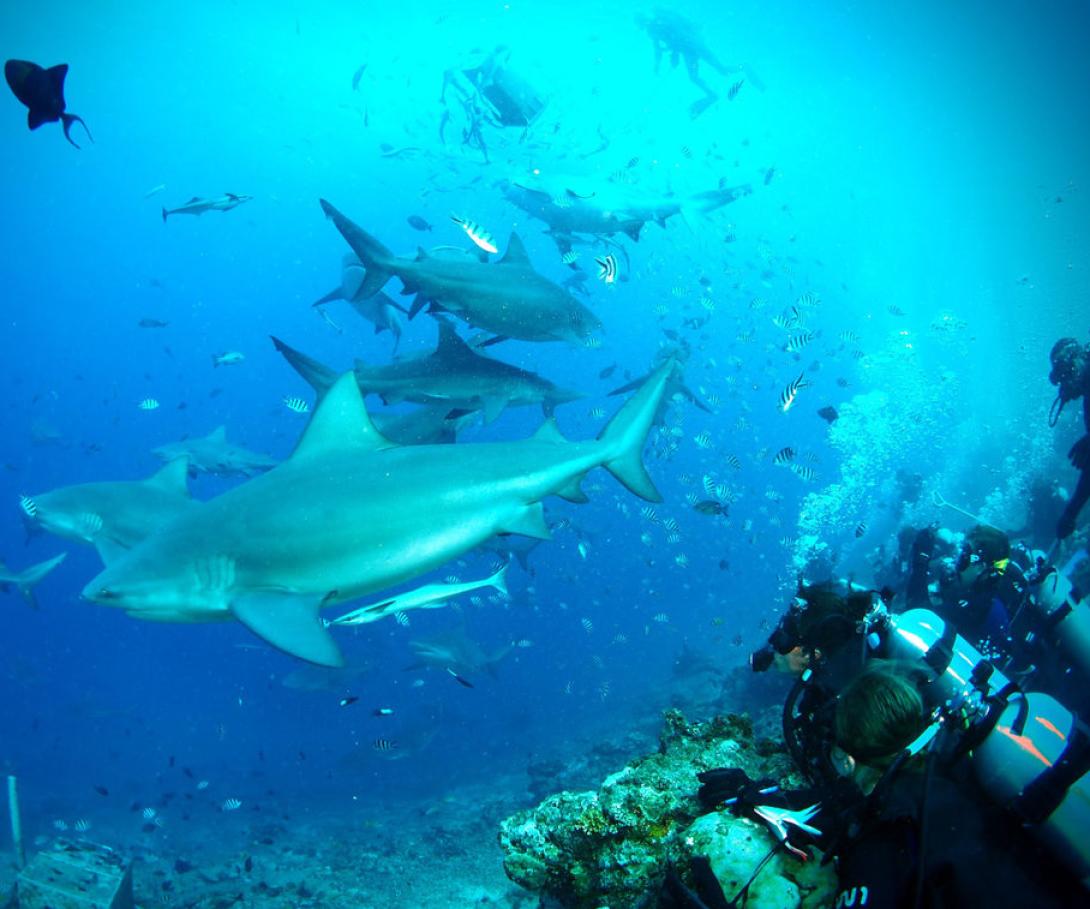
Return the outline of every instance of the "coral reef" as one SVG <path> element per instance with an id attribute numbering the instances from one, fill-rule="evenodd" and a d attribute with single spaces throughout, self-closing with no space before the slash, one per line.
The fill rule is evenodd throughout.
<path id="1" fill-rule="evenodd" d="M 770 776 L 784 781 L 791 774 L 790 763 L 777 742 L 754 737 L 752 722 L 746 716 L 730 715 L 690 724 L 677 710 L 667 711 L 658 753 L 639 758 L 605 779 L 598 791 L 564 792 L 549 797 L 536 808 L 520 812 L 502 822 L 499 836 L 506 874 L 518 885 L 550 898 L 566 909 L 631 909 L 652 904 L 670 862 L 685 869 L 692 854 L 708 854 L 727 891 L 734 881 L 742 885 L 774 843 L 761 826 L 722 812 L 706 815 L 696 796 L 698 771 L 719 767 L 741 767 L 753 778 Z M 805 905 L 804 896 L 817 891 L 829 894 L 821 884 L 825 870 L 808 872 L 814 879 L 801 879 L 802 863 L 777 856 L 761 873 L 751 889 L 751 905 L 791 907 Z"/>

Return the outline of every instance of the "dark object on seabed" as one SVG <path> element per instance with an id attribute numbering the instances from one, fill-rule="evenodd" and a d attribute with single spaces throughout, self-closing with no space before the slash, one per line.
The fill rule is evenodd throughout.
<path id="1" fill-rule="evenodd" d="M 822 408 L 817 412 L 819 416 L 830 424 L 834 422 L 838 419 L 839 415 L 838 411 L 833 406 L 827 406 Z"/>
<path id="2" fill-rule="evenodd" d="M 70 137 L 70 128 L 75 121 L 81 124 L 92 142 L 94 141 L 86 124 L 78 115 L 67 113 L 64 95 L 64 83 L 68 69 L 68 64 L 60 64 L 46 69 L 32 62 L 12 59 L 5 62 L 5 78 L 16 98 L 28 108 L 28 128 L 34 130 L 48 122 L 61 121 L 65 137 L 75 148 L 81 147 Z"/>
<path id="3" fill-rule="evenodd" d="M 105 846 L 59 839 L 50 850 L 39 853 L 17 877 L 15 907 L 21 909 L 134 909 L 131 865 L 118 854 Z"/>

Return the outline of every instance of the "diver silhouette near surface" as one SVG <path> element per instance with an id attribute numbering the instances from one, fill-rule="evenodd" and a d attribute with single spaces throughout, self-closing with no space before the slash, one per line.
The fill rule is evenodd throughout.
<path id="1" fill-rule="evenodd" d="M 1073 338 L 1062 338 L 1055 343 L 1050 353 L 1051 369 L 1049 377 L 1051 383 L 1057 387 L 1057 396 L 1050 410 L 1049 421 L 1050 427 L 1055 425 L 1066 403 L 1083 398 L 1084 433 L 1069 450 L 1068 457 L 1072 465 L 1080 472 L 1075 491 L 1070 497 L 1058 522 L 1056 531 L 1057 539 L 1062 540 L 1073 533 L 1078 514 L 1090 496 L 1090 350 Z"/>

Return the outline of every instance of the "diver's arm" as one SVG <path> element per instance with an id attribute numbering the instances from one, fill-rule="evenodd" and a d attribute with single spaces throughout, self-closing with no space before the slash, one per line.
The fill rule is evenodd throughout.
<path id="1" fill-rule="evenodd" d="M 880 909 L 905 905 L 904 898 L 913 891 L 915 875 L 915 853 L 918 839 L 914 823 L 906 818 L 874 824 L 837 852 L 838 888 L 835 906 L 864 906 L 870 909 Z"/>

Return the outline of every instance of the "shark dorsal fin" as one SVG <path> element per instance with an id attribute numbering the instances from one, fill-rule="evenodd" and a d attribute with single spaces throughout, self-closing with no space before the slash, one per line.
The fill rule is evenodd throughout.
<path id="1" fill-rule="evenodd" d="M 362 452 L 374 451 L 394 447 L 393 443 L 381 435 L 375 427 L 365 407 L 354 372 L 344 374 L 334 383 L 321 401 L 291 457 L 293 461 L 337 451 L 354 450 Z"/>
<path id="2" fill-rule="evenodd" d="M 562 443 L 567 441 L 562 435 L 555 420 L 551 417 L 545 419 L 531 437 L 533 441 L 545 442 Z"/>
<path id="3" fill-rule="evenodd" d="M 220 425 L 210 433 L 207 437 L 209 441 L 218 442 L 226 442 L 225 427 L 224 425 Z"/>
<path id="4" fill-rule="evenodd" d="M 437 318 L 439 333 L 438 340 L 434 356 L 444 360 L 461 359 L 468 357 L 476 356 L 466 342 L 458 335 L 453 327 L 446 319 Z"/>
<path id="5" fill-rule="evenodd" d="M 164 491 L 189 497 L 189 491 L 187 483 L 189 466 L 189 459 L 183 456 L 172 460 L 145 481 L 145 484 L 158 487 Z"/>
<path id="6" fill-rule="evenodd" d="M 503 258 L 499 260 L 499 264 L 529 265 L 530 263 L 524 244 L 516 233 L 511 233 L 508 246 Z"/>
<path id="7" fill-rule="evenodd" d="M 190 198 L 186 204 L 191 204 L 200 201 L 200 197 L 196 196 L 194 196 Z"/>
<path id="8" fill-rule="evenodd" d="M 429 258 L 429 254 L 422 246 L 418 246 L 417 253 L 414 261 L 422 261 Z"/>

